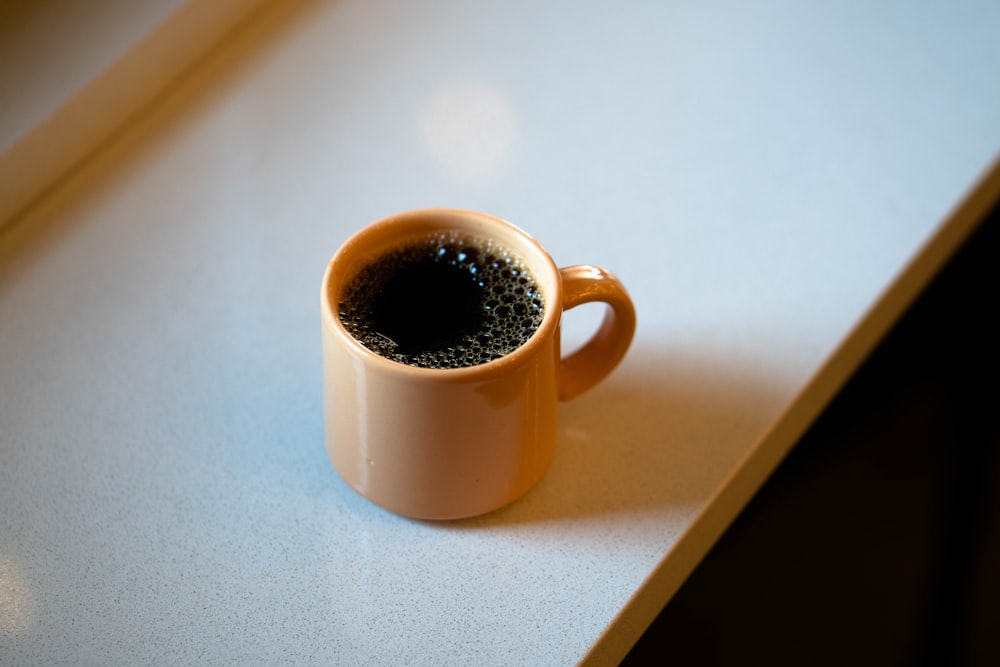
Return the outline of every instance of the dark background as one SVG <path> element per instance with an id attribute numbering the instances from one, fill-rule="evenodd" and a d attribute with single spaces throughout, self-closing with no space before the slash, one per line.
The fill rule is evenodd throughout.
<path id="1" fill-rule="evenodd" d="M 997 423 L 1000 329 L 994 319 L 998 311 L 1000 207 L 995 207 L 819 418 L 696 569 L 623 662 L 626 667 L 669 663 L 684 665 L 1000 665 L 1000 430 Z"/>

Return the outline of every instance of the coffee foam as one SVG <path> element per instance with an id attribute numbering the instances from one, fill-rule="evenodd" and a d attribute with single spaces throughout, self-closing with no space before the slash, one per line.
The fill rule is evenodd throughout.
<path id="1" fill-rule="evenodd" d="M 404 244 L 383 254 L 365 267 L 347 284 L 339 301 L 339 318 L 349 333 L 366 347 L 386 358 L 408 365 L 438 369 L 457 368 L 482 364 L 509 354 L 526 342 L 540 326 L 544 313 L 544 299 L 536 280 L 524 265 L 523 261 L 506 248 L 492 240 L 475 238 L 451 231 L 435 233 Z M 462 269 L 470 274 L 482 291 L 479 307 L 479 326 L 448 346 L 404 354 L 395 341 L 376 330 L 373 324 L 373 305 L 384 287 L 395 275 L 411 266 L 428 260 Z"/>

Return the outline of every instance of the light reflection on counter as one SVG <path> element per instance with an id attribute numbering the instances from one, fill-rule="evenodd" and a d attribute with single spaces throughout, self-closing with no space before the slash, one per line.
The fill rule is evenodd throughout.
<path id="1" fill-rule="evenodd" d="M 423 146 L 428 156 L 435 165 L 450 176 L 464 180 L 477 180 L 487 178 L 494 174 L 510 154 L 517 138 L 517 125 L 514 111 L 506 96 L 495 88 L 487 85 L 475 83 L 450 86 L 432 94 L 420 112 L 419 128 Z"/>
<path id="2" fill-rule="evenodd" d="M 35 618 L 33 599 L 27 580 L 17 566 L 7 558 L 0 554 L 0 637 L 13 637 L 24 634 L 33 625 Z"/>

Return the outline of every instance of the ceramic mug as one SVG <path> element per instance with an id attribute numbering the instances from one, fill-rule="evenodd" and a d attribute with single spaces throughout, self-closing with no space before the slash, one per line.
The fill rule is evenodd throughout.
<path id="1" fill-rule="evenodd" d="M 452 209 L 424 209 L 398 214 L 369 225 L 347 240 L 327 265 L 321 295 L 325 423 L 327 451 L 339 475 L 360 495 L 395 513 L 422 519 L 452 519 L 482 514 L 508 504 L 529 490 L 542 476 L 552 460 L 556 444 L 557 402 L 575 397 L 606 377 L 625 355 L 635 329 L 635 309 L 623 285 L 607 270 L 587 265 L 558 269 L 549 255 L 532 237 L 506 221 L 482 213 Z M 417 367 L 394 361 L 368 349 L 345 328 L 339 313 L 345 285 L 371 262 L 411 240 L 442 230 L 491 241 L 510 250 L 534 276 L 544 298 L 544 313 L 538 327 L 527 341 L 502 357 L 476 365 L 448 369 Z M 586 344 L 567 358 L 560 355 L 560 320 L 563 311 L 588 302 L 604 302 L 609 306 L 598 330 Z"/>

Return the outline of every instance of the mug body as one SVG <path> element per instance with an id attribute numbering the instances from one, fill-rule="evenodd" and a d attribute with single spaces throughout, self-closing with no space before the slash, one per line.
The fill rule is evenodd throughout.
<path id="1" fill-rule="evenodd" d="M 513 225 L 485 214 L 449 209 L 429 209 L 392 216 L 367 227 L 348 239 L 331 261 L 324 276 L 322 296 L 325 429 L 328 453 L 338 474 L 363 497 L 398 514 L 427 519 L 451 519 L 492 511 L 520 497 L 540 479 L 552 460 L 556 443 L 558 334 L 561 311 L 561 278 L 554 262 L 535 240 Z M 419 368 L 390 360 L 364 347 L 342 326 L 338 309 L 343 288 L 367 263 L 415 238 L 443 229 L 497 242 L 517 255 L 534 276 L 545 301 L 542 322 L 528 341 L 507 355 L 483 364 L 452 369 Z"/>

